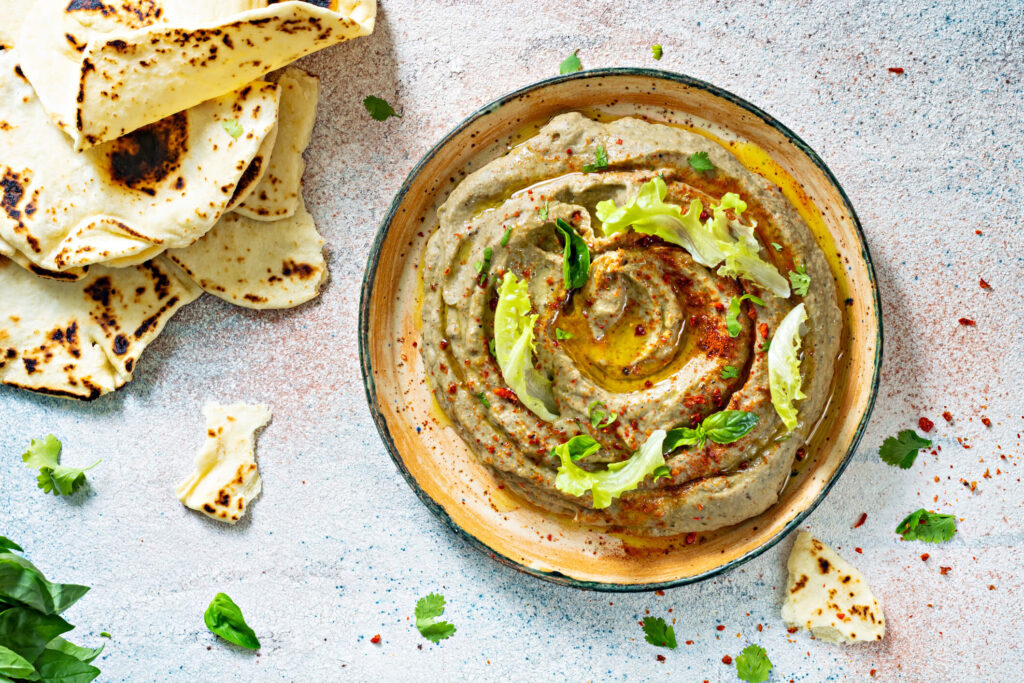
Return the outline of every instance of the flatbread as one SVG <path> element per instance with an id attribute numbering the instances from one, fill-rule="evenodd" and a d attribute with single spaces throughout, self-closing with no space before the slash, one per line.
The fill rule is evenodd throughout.
<path id="1" fill-rule="evenodd" d="M 91 400 L 116 389 L 131 380 L 142 352 L 160 333 L 166 323 L 180 307 L 201 296 L 201 289 L 192 282 L 173 264 L 161 258 L 136 267 L 117 269 L 95 266 L 79 281 L 67 283 L 36 276 L 6 258 L 0 257 L 0 291 L 3 297 L 0 315 L 0 382 L 30 390 L 62 397 Z"/>
<path id="2" fill-rule="evenodd" d="M 261 493 L 262 486 L 255 457 L 255 434 L 272 419 L 269 406 L 240 403 L 226 406 L 208 402 L 204 407 L 208 437 L 194 461 L 194 472 L 175 489 L 177 498 L 185 505 L 218 521 L 234 524 L 245 514 L 246 505 Z"/>
<path id="3" fill-rule="evenodd" d="M 806 532 L 799 532 L 788 562 L 789 577 L 785 602 L 782 608 L 782 617 L 788 626 L 807 629 L 817 638 L 832 643 L 876 642 L 883 639 L 885 631 L 885 621 L 882 609 L 860 572 L 841 557 L 832 549 Z"/>
<path id="4" fill-rule="evenodd" d="M 24 0 L 0 0 L 0 36 L 0 49 L 11 49 L 14 45 L 26 13 L 31 3 Z"/>
<path id="5" fill-rule="evenodd" d="M 85 275 L 87 268 L 72 268 L 65 271 L 52 271 L 44 269 L 31 262 L 28 258 L 18 251 L 0 236 L 0 256 L 6 257 L 37 276 L 68 282 L 79 280 Z"/>
<path id="6" fill-rule="evenodd" d="M 258 221 L 233 213 L 228 214 L 206 235 L 188 248 L 168 251 L 166 256 L 176 263 L 205 290 L 213 295 L 240 306 L 256 309 L 277 309 L 294 307 L 315 298 L 327 276 L 327 267 L 322 251 L 323 241 L 300 196 L 297 211 L 293 216 L 272 222 Z"/>
<path id="7" fill-rule="evenodd" d="M 279 90 L 273 83 L 257 82 L 157 122 L 124 137 L 77 154 L 69 138 L 50 124 L 31 86 L 18 74 L 12 52 L 1 52 L 0 65 L 0 237 L 39 267 L 57 272 L 95 263 L 123 266 L 144 262 L 167 248 L 188 246 L 209 230 L 235 198 L 236 188 L 260 153 L 267 138 L 275 136 Z M 236 139 L 225 126 L 237 121 L 242 131 Z"/>
<path id="8" fill-rule="evenodd" d="M 302 155 L 312 136 L 319 96 L 319 79 L 296 67 L 289 67 L 284 70 L 270 75 L 269 80 L 277 83 L 281 90 L 278 131 L 266 174 L 244 202 L 235 211 L 244 216 L 257 220 L 276 220 L 294 215 L 300 202 L 302 176 L 305 166 Z"/>
<path id="9" fill-rule="evenodd" d="M 376 0 L 331 0 L 329 9 L 293 0 L 209 20 L 212 9 L 201 13 L 206 22 L 191 18 L 199 15 L 192 1 L 178 7 L 173 0 L 126 0 L 108 5 L 92 0 L 38 0 L 24 23 L 18 42 L 23 69 L 53 121 L 72 138 L 78 151 L 102 143 L 239 88 L 307 54 L 342 41 L 373 32 Z"/>

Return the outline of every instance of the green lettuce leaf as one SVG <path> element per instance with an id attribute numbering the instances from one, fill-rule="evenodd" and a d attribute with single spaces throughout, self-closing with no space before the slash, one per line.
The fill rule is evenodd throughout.
<path id="1" fill-rule="evenodd" d="M 534 334 L 533 329 L 538 316 L 528 314 L 531 308 L 527 280 L 519 281 L 513 273 L 507 273 L 504 277 L 498 292 L 499 296 L 494 318 L 495 355 L 504 380 L 526 407 L 543 420 L 553 422 L 558 418 L 556 405 L 551 389 L 551 381 L 533 367 Z"/>
<path id="2" fill-rule="evenodd" d="M 596 212 L 606 235 L 616 234 L 632 226 L 635 231 L 656 236 L 668 242 L 685 248 L 697 263 L 712 268 L 724 263 L 718 270 L 719 275 L 730 277 L 741 277 L 754 282 L 782 298 L 790 296 L 789 282 L 774 267 L 759 257 L 760 245 L 755 236 L 752 227 L 730 222 L 725 210 L 732 209 L 737 216 L 746 210 L 746 204 L 735 193 L 726 193 L 718 204 L 711 207 L 712 217 L 702 223 L 700 217 L 704 205 L 698 200 L 692 200 L 685 214 L 680 206 L 663 202 L 668 192 L 666 182 L 659 176 L 641 186 L 636 198 L 619 208 L 612 199 L 597 203 Z M 738 239 L 733 236 L 730 227 L 740 235 Z"/>
<path id="3" fill-rule="evenodd" d="M 801 390 L 800 360 L 799 355 L 801 344 L 801 329 L 807 318 L 804 304 L 801 303 L 788 313 L 779 325 L 772 339 L 768 352 L 768 361 L 769 383 L 772 403 L 789 432 L 797 426 L 797 410 L 793 402 L 806 397 Z"/>
<path id="4" fill-rule="evenodd" d="M 586 471 L 573 462 L 567 443 L 555 448 L 553 452 L 560 458 L 561 462 L 554 484 L 558 490 L 573 496 L 584 496 L 588 491 L 592 493 L 594 509 L 608 508 L 614 498 L 620 497 L 623 493 L 636 489 L 644 479 L 666 464 L 662 451 L 662 444 L 666 436 L 665 430 L 656 430 L 628 460 L 608 465 L 606 470 L 594 472 Z"/>

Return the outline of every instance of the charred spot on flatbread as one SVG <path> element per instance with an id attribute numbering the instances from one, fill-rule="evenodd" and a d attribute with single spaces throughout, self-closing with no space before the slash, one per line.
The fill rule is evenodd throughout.
<path id="1" fill-rule="evenodd" d="M 109 154 L 109 172 L 112 180 L 131 189 L 154 196 L 158 187 L 179 171 L 188 149 L 188 116 L 186 112 L 180 112 L 137 130 L 111 142 Z"/>
<path id="2" fill-rule="evenodd" d="M 257 184 L 261 178 L 261 172 L 263 169 L 263 159 L 262 155 L 257 155 L 248 165 L 242 175 L 234 189 L 229 205 L 234 204 L 239 197 L 244 195 L 249 190 Z"/>
<path id="3" fill-rule="evenodd" d="M 25 195 L 31 176 L 28 170 L 17 172 L 10 168 L 5 168 L 3 175 L 0 179 L 0 191 L 2 195 L 0 199 L 0 207 L 12 221 L 19 221 L 21 217 L 21 211 L 18 207 Z"/>
<path id="4" fill-rule="evenodd" d="M 104 17 L 117 17 L 120 23 L 131 28 L 138 28 L 151 25 L 161 18 L 163 10 L 154 0 L 137 0 L 133 2 L 111 3 L 105 3 L 100 0 L 70 0 L 65 11 L 69 13 L 97 13 Z"/>

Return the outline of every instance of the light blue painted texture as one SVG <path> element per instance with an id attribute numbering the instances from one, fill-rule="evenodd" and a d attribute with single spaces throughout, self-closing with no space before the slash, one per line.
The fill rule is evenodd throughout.
<path id="1" fill-rule="evenodd" d="M 96 647 L 101 630 L 114 635 L 98 662 L 104 681 L 547 680 L 735 680 L 735 668 L 720 661 L 753 641 L 765 647 L 776 666 L 772 681 L 861 681 L 915 681 L 1019 681 L 1020 597 L 1024 589 L 1020 434 L 1024 425 L 1024 203 L 1024 5 L 1018 2 L 727 2 L 383 0 L 375 35 L 319 53 L 303 64 L 323 77 L 322 105 L 308 158 L 306 200 L 328 242 L 332 279 L 319 302 L 290 312 L 247 312 L 208 296 L 183 310 L 144 355 L 134 383 L 92 404 L 78 404 L 0 388 L 0 533 L 16 539 L 51 579 L 94 586 L 67 614 L 77 642 Z M 884 603 L 890 631 L 882 645 L 843 648 L 788 633 L 779 618 L 790 539 L 728 575 L 664 594 L 607 595 L 550 585 L 497 564 L 462 542 L 420 504 L 386 454 L 367 410 L 357 362 L 356 320 L 360 280 L 376 226 L 409 170 L 433 143 L 468 114 L 503 93 L 556 73 L 560 61 L 576 48 L 585 67 L 646 66 L 683 72 L 723 87 L 767 110 L 808 142 L 834 171 L 862 219 L 877 270 L 884 308 L 886 354 L 877 406 L 859 450 L 836 488 L 804 525 L 860 568 Z M 272 404 L 275 418 L 258 443 L 265 492 L 238 527 L 226 528 L 184 509 L 172 495 L 203 439 L 202 404 L 210 400 L 250 399 Z M 68 500 L 44 495 L 18 457 L 30 439 L 50 432 L 63 438 L 67 464 L 103 463 L 89 473 L 90 489 Z M 205 630 L 201 613 L 218 590 L 232 595 L 264 644 L 258 656 L 229 646 Z M 934 421 L 938 455 L 923 454 L 907 472 L 880 463 L 876 450 L 886 436 L 915 425 L 922 415 Z M 892 531 L 901 517 L 922 506 L 962 517 L 956 538 L 941 546 L 899 542 Z M 417 598 L 433 590 L 444 593 L 457 634 L 437 647 L 423 640 L 409 621 Z M 677 651 L 646 645 L 637 622 L 648 612 L 675 620 Z M 360 102 L 369 93 L 386 98 L 403 116 L 383 123 L 370 120 Z M 653 42 L 665 46 L 660 63 L 650 57 Z"/>

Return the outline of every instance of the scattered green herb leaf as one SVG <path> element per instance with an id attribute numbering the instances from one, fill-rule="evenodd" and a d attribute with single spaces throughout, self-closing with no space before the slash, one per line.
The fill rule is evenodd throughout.
<path id="1" fill-rule="evenodd" d="M 562 329 L 556 327 L 555 331 L 555 335 L 557 340 L 571 340 L 574 336 L 573 334 Z"/>
<path id="2" fill-rule="evenodd" d="M 702 172 L 713 170 L 714 166 L 710 160 L 707 152 L 702 151 L 691 154 L 689 158 L 689 164 L 695 171 Z"/>
<path id="3" fill-rule="evenodd" d="M 647 617 L 643 619 L 642 623 L 646 641 L 653 645 L 670 649 L 674 649 L 678 646 L 675 638 L 674 629 L 671 625 L 667 625 L 664 619 L 659 617 Z"/>
<path id="4" fill-rule="evenodd" d="M 721 374 L 722 379 L 729 379 L 738 377 L 739 369 L 731 365 L 727 365 L 722 369 Z"/>
<path id="5" fill-rule="evenodd" d="M 370 95 L 366 97 L 363 101 L 364 106 L 373 119 L 379 121 L 384 121 L 390 117 L 396 117 L 401 118 L 401 115 L 397 114 L 388 102 L 378 97 Z"/>
<path id="6" fill-rule="evenodd" d="M 495 348 L 495 341 L 493 338 L 489 340 L 488 345 L 489 351 L 491 355 L 496 357 Z"/>
<path id="7" fill-rule="evenodd" d="M 585 434 L 581 434 L 571 438 L 566 442 L 556 447 L 551 450 L 551 455 L 558 457 L 560 453 L 565 452 L 573 463 L 596 453 L 600 450 L 601 444 L 590 436 Z"/>
<path id="8" fill-rule="evenodd" d="M 742 327 L 739 321 L 739 316 L 741 312 L 741 304 L 744 300 L 748 300 L 757 305 L 764 306 L 764 302 L 759 298 L 750 294 L 744 294 L 740 296 L 731 298 L 726 317 L 727 331 L 730 337 L 736 337 L 741 332 Z"/>
<path id="9" fill-rule="evenodd" d="M 109 632 L 103 631 L 102 631 L 98 634 L 102 637 L 107 638 L 112 638 L 112 636 Z"/>
<path id="10" fill-rule="evenodd" d="M 260 648 L 260 643 L 253 630 L 247 625 L 240 609 L 229 596 L 223 593 L 218 593 L 211 602 L 204 615 L 204 622 L 211 632 L 230 642 L 252 650 Z"/>
<path id="11" fill-rule="evenodd" d="M 544 206 L 538 209 L 538 213 L 541 220 L 547 220 L 549 213 L 549 204 L 546 200 Z"/>
<path id="12" fill-rule="evenodd" d="M 589 403 L 587 409 L 590 422 L 595 429 L 602 429 L 606 428 L 615 422 L 618 418 L 618 414 L 607 410 L 607 406 L 599 400 L 594 400 Z"/>
<path id="13" fill-rule="evenodd" d="M 781 252 L 783 249 L 782 245 L 779 244 L 775 242 L 771 242 L 771 246 L 777 251 Z"/>
<path id="14" fill-rule="evenodd" d="M 661 478 L 671 478 L 671 471 L 667 465 L 661 465 L 654 470 L 653 475 L 653 480 L 656 481 Z"/>
<path id="15" fill-rule="evenodd" d="M 810 276 L 806 273 L 805 266 L 803 265 L 798 267 L 796 272 L 789 271 L 789 279 L 794 292 L 798 295 L 802 296 L 806 296 L 811 282 Z"/>
<path id="16" fill-rule="evenodd" d="M 415 612 L 416 626 L 420 633 L 428 640 L 436 644 L 441 640 L 451 637 L 456 631 L 456 627 L 448 622 L 436 620 L 445 612 L 445 598 L 437 593 L 431 593 L 417 601 Z"/>
<path id="17" fill-rule="evenodd" d="M 479 400 L 484 407 L 488 409 L 490 408 L 490 404 L 484 392 L 479 392 L 477 396 Z"/>
<path id="18" fill-rule="evenodd" d="M 54 435 L 50 434 L 42 440 L 35 439 L 31 440 L 29 448 L 22 456 L 23 461 L 30 469 L 38 469 L 37 486 L 45 492 L 57 495 L 70 495 L 78 491 L 86 480 L 85 472 L 98 465 L 100 460 L 87 468 L 74 468 L 60 465 L 60 459 L 62 444 Z"/>
<path id="19" fill-rule="evenodd" d="M 507 246 L 508 242 L 509 242 L 512 231 L 512 227 L 506 228 L 506 230 L 499 244 L 503 247 Z"/>
<path id="20" fill-rule="evenodd" d="M 576 72 L 582 70 L 583 67 L 576 51 L 575 51 L 560 63 L 559 72 L 561 74 L 566 74 Z"/>
<path id="21" fill-rule="evenodd" d="M 910 468 L 919 454 L 920 449 L 931 447 L 933 443 L 929 440 L 921 437 L 912 429 L 900 431 L 897 437 L 889 437 L 885 439 L 879 451 L 880 458 L 888 464 L 905 469 Z"/>
<path id="22" fill-rule="evenodd" d="M 563 260 L 563 277 L 565 288 L 569 290 L 581 287 L 586 284 L 589 276 L 589 269 L 591 264 L 589 249 L 586 242 L 576 231 L 572 226 L 562 219 L 556 219 L 556 230 L 564 241 Z"/>
<path id="23" fill-rule="evenodd" d="M 762 683 L 768 680 L 773 666 L 763 648 L 757 645 L 752 644 L 747 646 L 735 660 L 737 674 L 738 678 L 749 683 Z"/>
<path id="24" fill-rule="evenodd" d="M 942 514 L 930 512 L 922 508 L 916 511 L 903 520 L 896 529 L 896 533 L 900 534 L 903 540 L 918 540 L 931 543 L 938 543 L 950 540 L 956 534 L 956 520 L 954 515 Z"/>
<path id="25" fill-rule="evenodd" d="M 662 45 L 658 44 L 654 44 L 651 48 L 652 52 L 652 55 L 655 60 L 660 60 L 663 55 L 663 50 Z"/>
<path id="26" fill-rule="evenodd" d="M 583 172 L 590 173 L 608 167 L 608 162 L 606 148 L 602 145 L 598 145 L 595 152 L 595 159 L 594 163 L 583 165 Z"/>
<path id="27" fill-rule="evenodd" d="M 244 131 L 239 121 L 232 119 L 225 120 L 222 120 L 221 124 L 224 129 L 232 138 L 237 139 L 242 135 Z"/>

